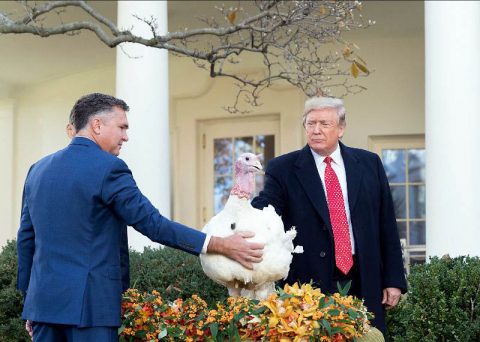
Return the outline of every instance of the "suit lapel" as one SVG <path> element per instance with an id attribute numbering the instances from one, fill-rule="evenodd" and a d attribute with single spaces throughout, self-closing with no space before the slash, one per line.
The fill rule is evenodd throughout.
<path id="1" fill-rule="evenodd" d="M 351 216 L 354 210 L 358 196 L 362 178 L 363 177 L 362 168 L 360 167 L 358 158 L 354 154 L 352 149 L 346 146 L 340 142 L 340 146 L 345 168 L 346 174 L 348 198 L 349 205 Z"/>
<path id="2" fill-rule="evenodd" d="M 331 226 L 325 193 L 322 184 L 321 179 L 318 173 L 313 156 L 308 145 L 301 150 L 300 155 L 295 164 L 296 167 L 295 174 L 311 202 L 316 210 L 328 227 Z"/>

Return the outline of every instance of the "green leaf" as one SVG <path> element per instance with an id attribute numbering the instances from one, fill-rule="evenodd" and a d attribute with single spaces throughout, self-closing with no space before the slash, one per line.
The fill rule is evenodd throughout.
<path id="1" fill-rule="evenodd" d="M 180 328 L 175 326 L 176 327 L 168 326 L 167 329 L 167 335 L 174 337 L 180 337 L 183 333 Z"/>
<path id="2" fill-rule="evenodd" d="M 163 329 L 158 335 L 158 339 L 162 339 L 162 338 L 167 336 L 168 332 L 167 329 Z"/>
<path id="3" fill-rule="evenodd" d="M 278 297 L 279 299 L 283 300 L 285 299 L 294 297 L 294 295 L 292 294 L 284 293 Z"/>
<path id="4" fill-rule="evenodd" d="M 259 314 L 264 312 L 266 309 L 266 307 L 264 306 L 262 306 L 258 308 L 251 311 L 251 314 L 254 315 L 259 315 Z"/>
<path id="5" fill-rule="evenodd" d="M 329 309 L 327 313 L 332 316 L 338 316 L 340 314 L 340 310 L 336 309 Z"/>
<path id="6" fill-rule="evenodd" d="M 241 311 L 235 314 L 234 315 L 234 321 L 238 321 L 246 315 L 246 312 L 245 311 Z"/>
<path id="7" fill-rule="evenodd" d="M 326 319 L 322 319 L 321 324 L 327 332 L 330 337 L 331 335 L 331 328 L 330 324 Z"/>
<path id="8" fill-rule="evenodd" d="M 320 298 L 318 307 L 321 309 L 322 309 L 329 306 L 330 304 L 326 301 L 326 297 L 321 297 L 323 298 Z"/>
<path id="9" fill-rule="evenodd" d="M 211 323 L 209 326 L 212 338 L 213 338 L 215 341 L 217 336 L 218 330 L 218 323 Z"/>
<path id="10" fill-rule="evenodd" d="M 147 332 L 143 330 L 137 330 L 135 333 L 135 337 L 146 338 Z"/>
<path id="11" fill-rule="evenodd" d="M 232 319 L 228 327 L 228 332 L 229 340 L 233 340 L 231 339 L 234 338 L 239 342 L 241 341 L 237 326 L 236 325 Z"/>
<path id="12" fill-rule="evenodd" d="M 233 321 L 230 321 L 230 322 L 227 328 L 227 333 L 229 338 L 232 337 L 233 333 Z"/>
<path id="13" fill-rule="evenodd" d="M 238 329 L 236 327 L 235 332 L 235 337 L 237 342 L 241 342 L 241 340 Z"/>
<path id="14" fill-rule="evenodd" d="M 331 332 L 332 335 L 336 333 L 342 333 L 343 331 L 344 330 L 340 327 L 332 327 L 330 332 Z"/>
<path id="15" fill-rule="evenodd" d="M 278 287 L 277 286 L 277 290 L 279 294 L 279 297 L 278 298 L 283 300 L 284 299 L 290 298 L 294 297 L 294 295 L 286 293 L 282 288 Z"/>
<path id="16" fill-rule="evenodd" d="M 357 318 L 359 314 L 354 310 L 352 308 L 348 308 L 348 310 L 347 310 L 350 317 L 353 317 L 351 318 L 355 319 Z"/>
<path id="17" fill-rule="evenodd" d="M 348 281 L 342 289 L 340 282 L 337 282 L 337 287 L 339 292 L 341 296 L 347 296 L 349 291 L 351 287 L 351 281 Z"/>

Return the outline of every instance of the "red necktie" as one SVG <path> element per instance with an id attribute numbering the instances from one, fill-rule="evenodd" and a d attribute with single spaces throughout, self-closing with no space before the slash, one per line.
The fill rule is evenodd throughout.
<path id="1" fill-rule="evenodd" d="M 342 192 L 338 178 L 331 165 L 332 158 L 328 156 L 323 160 L 326 164 L 325 175 L 325 182 L 327 194 L 329 213 L 331 223 L 334 237 L 336 267 L 345 274 L 347 274 L 353 265 L 352 252 L 348 224 Z"/>

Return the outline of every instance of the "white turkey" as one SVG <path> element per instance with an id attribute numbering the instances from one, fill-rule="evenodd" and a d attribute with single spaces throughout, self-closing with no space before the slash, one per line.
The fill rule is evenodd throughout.
<path id="1" fill-rule="evenodd" d="M 243 296 L 256 299 L 265 299 L 274 289 L 274 281 L 287 277 L 292 257 L 292 253 L 297 252 L 302 253 L 302 247 L 298 246 L 294 250 L 293 241 L 296 235 L 295 227 L 285 232 L 282 220 L 271 205 L 261 210 L 252 207 L 250 203 L 250 197 L 254 190 L 255 182 L 255 174 L 262 171 L 262 166 L 259 160 L 259 156 L 251 153 L 243 153 L 235 163 L 235 180 L 225 207 L 204 226 L 203 232 L 216 236 L 224 237 L 232 234 L 236 231 L 253 231 L 255 235 L 250 241 L 264 243 L 263 260 L 259 263 L 255 263 L 252 270 L 246 269 L 240 264 L 222 255 L 210 254 L 201 254 L 200 259 L 204 272 L 213 280 L 227 287 L 231 296 Z"/>

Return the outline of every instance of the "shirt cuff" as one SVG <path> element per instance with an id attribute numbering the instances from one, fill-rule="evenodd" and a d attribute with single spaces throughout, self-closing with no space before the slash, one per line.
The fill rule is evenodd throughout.
<path id="1" fill-rule="evenodd" d="M 201 254 L 205 254 L 207 253 L 207 249 L 211 238 L 212 236 L 211 234 L 207 234 L 201 251 Z"/>

